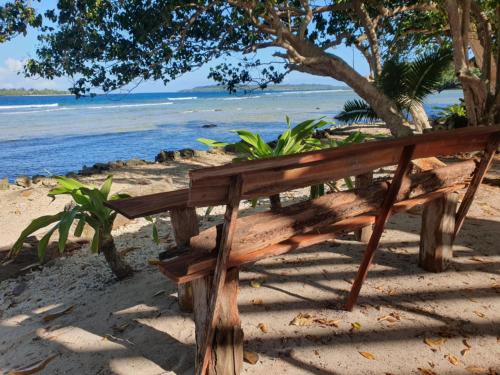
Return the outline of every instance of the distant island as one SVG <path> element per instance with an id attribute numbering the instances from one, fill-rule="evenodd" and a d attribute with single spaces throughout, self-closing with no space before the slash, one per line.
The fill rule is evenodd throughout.
<path id="1" fill-rule="evenodd" d="M 284 85 L 269 85 L 264 91 L 278 92 L 289 91 L 306 91 L 325 90 L 350 89 L 346 86 L 339 86 L 320 84 L 286 84 Z M 214 92 L 219 92 L 226 91 L 226 88 L 224 86 L 214 85 L 209 85 L 205 86 L 201 86 L 190 89 L 181 90 L 181 92 L 191 93 Z M 243 86 L 238 89 L 239 92 L 248 91 L 255 91 L 262 90 L 257 86 Z"/>
<path id="2" fill-rule="evenodd" d="M 33 89 L 26 89 L 22 88 L 16 89 L 0 89 L 0 96 L 25 96 L 48 95 L 69 95 L 68 91 L 57 90 L 47 89 L 39 89 L 41 90 Z"/>

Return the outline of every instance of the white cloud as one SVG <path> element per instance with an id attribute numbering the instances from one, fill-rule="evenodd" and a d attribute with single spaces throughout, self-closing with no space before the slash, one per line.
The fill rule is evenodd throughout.
<path id="1" fill-rule="evenodd" d="M 0 88 L 13 89 L 17 88 L 50 89 L 66 89 L 70 86 L 68 81 L 64 79 L 49 80 L 41 78 L 33 78 L 25 77 L 23 73 L 23 69 L 25 61 L 12 58 L 8 58 L 4 61 L 3 66 L 0 66 Z"/>

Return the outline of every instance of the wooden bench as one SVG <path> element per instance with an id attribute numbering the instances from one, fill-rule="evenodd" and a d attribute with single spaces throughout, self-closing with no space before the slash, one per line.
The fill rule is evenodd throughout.
<path id="1" fill-rule="evenodd" d="M 186 189 L 111 202 L 107 205 L 129 218 L 134 218 L 169 211 L 177 245 L 170 258 L 161 262 L 159 269 L 169 278 L 180 285 L 179 298 L 181 307 L 188 310 L 193 300 L 197 342 L 196 374 L 238 374 L 242 366 L 243 354 L 243 338 L 237 304 L 238 267 L 243 264 L 319 243 L 344 233 L 365 228 L 369 235 L 367 247 L 345 307 L 352 311 L 377 248 L 385 225 L 390 216 L 418 205 L 426 205 L 423 212 L 419 264 L 425 269 L 436 272 L 444 270 L 448 259 L 452 256 L 453 240 L 460 229 L 477 190 L 492 161 L 500 141 L 500 126 L 465 129 L 432 133 L 405 138 L 369 142 L 340 148 L 194 170 L 189 173 L 190 187 Z M 330 194 L 270 211 L 257 213 L 237 219 L 241 200 L 268 197 L 282 192 L 339 179 L 347 176 L 358 176 L 356 189 Z M 195 207 L 226 205 L 224 222 L 199 233 Z M 479 161 L 470 160 L 430 169 L 414 161 L 419 159 L 475 151 L 483 152 Z M 397 165 L 391 181 L 381 181 L 371 184 L 369 176 L 375 169 Z M 457 192 L 467 186 L 467 191 L 457 211 Z M 421 166 L 412 174 L 413 165 Z"/>

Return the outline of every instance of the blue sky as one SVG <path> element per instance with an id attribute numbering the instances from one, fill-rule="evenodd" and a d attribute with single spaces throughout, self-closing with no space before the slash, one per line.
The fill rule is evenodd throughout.
<path id="1" fill-rule="evenodd" d="M 70 80 L 64 78 L 51 81 L 43 79 L 26 78 L 21 74 L 17 74 L 22 70 L 23 62 L 30 57 L 34 57 L 37 44 L 37 30 L 30 29 L 27 36 L 19 36 L 8 42 L 0 45 L 0 88 L 34 88 L 38 89 L 47 88 L 64 90 L 71 86 Z M 214 84 L 207 77 L 210 67 L 218 64 L 220 60 L 211 62 L 197 70 L 186 74 L 165 86 L 161 81 L 152 81 L 144 82 L 133 91 L 137 92 L 149 92 L 176 91 L 203 85 Z M 364 59 L 357 50 L 353 51 L 350 47 L 340 46 L 334 52 L 350 64 L 354 63 L 354 68 L 366 76 L 368 72 L 368 67 Z M 340 83 L 331 78 L 315 76 L 303 73 L 293 72 L 286 77 L 284 83 L 288 84 L 311 83 L 336 85 Z M 55 0 L 43 0 L 43 8 L 50 8 L 55 4 Z M 263 50 L 257 55 L 263 60 L 270 56 L 272 52 Z"/>

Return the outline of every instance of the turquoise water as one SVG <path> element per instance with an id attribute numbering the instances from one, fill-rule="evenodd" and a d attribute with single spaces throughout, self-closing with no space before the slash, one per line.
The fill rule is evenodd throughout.
<path id="1" fill-rule="evenodd" d="M 19 175 L 56 175 L 79 170 L 82 166 L 112 160 L 138 158 L 152 160 L 161 149 L 206 148 L 195 140 L 199 137 L 213 138 L 219 140 L 232 141 L 237 139 L 229 130 L 243 128 L 260 132 L 267 141 L 275 138 L 285 127 L 284 116 L 289 115 L 294 123 L 311 118 L 325 117 L 330 120 L 340 111 L 344 102 L 357 97 L 349 88 L 336 90 L 291 92 L 259 92 L 236 96 L 223 93 L 163 93 L 112 95 L 78 99 L 66 96 L 0 97 L 0 178 L 5 177 L 12 179 Z M 430 96 L 426 102 L 426 109 L 430 114 L 438 107 L 456 103 L 462 95 L 461 90 L 451 90 Z M 214 128 L 202 128 L 209 124 L 217 124 Z"/>

